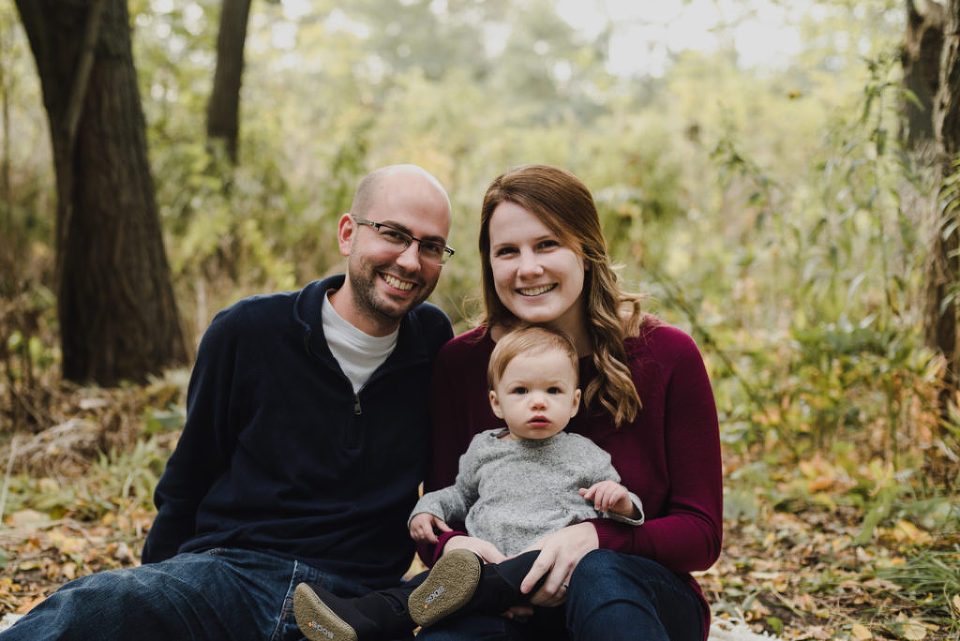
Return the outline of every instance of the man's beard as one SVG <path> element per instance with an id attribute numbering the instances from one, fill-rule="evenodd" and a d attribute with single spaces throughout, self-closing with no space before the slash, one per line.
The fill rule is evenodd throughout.
<path id="1" fill-rule="evenodd" d="M 399 306 L 377 292 L 377 282 L 380 278 L 377 268 L 373 267 L 370 263 L 361 259 L 358 269 L 349 270 L 349 276 L 352 290 L 355 295 L 359 311 L 376 320 L 383 320 L 398 321 L 411 309 L 415 307 L 427 299 L 433 288 L 425 289 L 425 284 L 421 276 L 417 276 L 412 278 L 420 289 L 420 295 L 413 299 L 404 307 Z M 401 273 L 404 278 L 411 278 L 405 275 Z"/>

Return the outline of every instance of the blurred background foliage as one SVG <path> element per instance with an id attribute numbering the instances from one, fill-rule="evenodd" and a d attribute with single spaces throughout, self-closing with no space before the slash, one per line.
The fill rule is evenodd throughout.
<path id="1" fill-rule="evenodd" d="M 215 311 L 248 294 L 296 287 L 342 268 L 334 231 L 360 177 L 372 168 L 394 162 L 416 162 L 435 174 L 448 189 L 456 212 L 449 242 L 456 249 L 433 298 L 463 331 L 478 311 L 479 273 L 476 243 L 480 200 L 491 178 L 524 161 L 558 164 L 578 174 L 595 194 L 609 244 L 629 289 L 648 293 L 647 309 L 692 333 L 704 352 L 717 395 L 730 485 L 729 518 L 755 518 L 775 506 L 822 503 L 800 463 L 830 459 L 830 479 L 851 478 L 840 500 L 863 510 L 866 531 L 902 518 L 905 495 L 942 506 L 923 512 L 927 529 L 956 534 L 960 420 L 940 418 L 935 401 L 944 364 L 923 342 L 921 305 L 939 176 L 897 143 L 903 93 L 899 60 L 905 20 L 902 3 L 891 0 L 841 0 L 782 3 L 799 35 L 797 51 L 768 65 L 744 64 L 736 46 L 736 20 L 716 25 L 717 48 L 672 51 L 660 72 L 628 74 L 610 72 L 608 50 L 617 22 L 591 34 L 565 21 L 548 0 L 312 0 L 254 0 L 247 34 L 238 165 L 207 151 L 204 117 L 215 65 L 219 0 L 130 0 L 135 54 L 166 246 L 188 341 L 195 345 Z M 0 3 L 0 89 L 11 132 L 4 137 L 0 279 L 4 432 L 45 427 L 59 418 L 43 402 L 57 382 L 57 332 L 51 271 L 55 193 L 47 131 L 35 69 L 12 2 Z M 738 16 L 748 15 L 761 3 L 742 2 Z M 765 488 L 771 502 L 758 499 L 753 487 Z"/>

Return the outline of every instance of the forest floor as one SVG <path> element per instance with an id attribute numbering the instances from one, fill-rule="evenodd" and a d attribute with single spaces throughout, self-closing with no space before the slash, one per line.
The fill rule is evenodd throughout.
<path id="1" fill-rule="evenodd" d="M 725 452 L 725 539 L 722 555 L 713 567 L 697 576 L 717 618 L 746 623 L 755 631 L 789 640 L 868 639 L 960 639 L 960 531 L 956 499 L 928 492 L 923 498 L 911 489 L 916 482 L 891 474 L 890 468 L 874 461 L 863 474 L 887 478 L 866 490 L 837 464 L 819 456 L 793 465 L 753 460 L 745 455 Z M 60 387 L 41 396 L 12 389 L 11 399 L 23 422 L 54 427 L 0 434 L 0 463 L 6 470 L 0 504 L 0 614 L 25 612 L 65 581 L 93 572 L 137 565 L 145 533 L 153 520 L 152 489 L 179 434 L 186 374 L 180 371 L 149 385 L 116 389 Z"/>

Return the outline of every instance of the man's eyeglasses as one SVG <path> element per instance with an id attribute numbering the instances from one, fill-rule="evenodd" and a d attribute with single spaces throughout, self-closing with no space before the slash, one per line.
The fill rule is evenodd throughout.
<path id="1" fill-rule="evenodd" d="M 371 227 L 377 232 L 378 238 L 395 248 L 398 254 L 404 252 L 415 240 L 418 244 L 418 253 L 421 260 L 434 264 L 444 264 L 448 258 L 454 255 L 454 249 L 439 242 L 417 238 L 405 231 L 384 223 L 375 222 L 352 215 L 350 216 L 358 225 Z"/>

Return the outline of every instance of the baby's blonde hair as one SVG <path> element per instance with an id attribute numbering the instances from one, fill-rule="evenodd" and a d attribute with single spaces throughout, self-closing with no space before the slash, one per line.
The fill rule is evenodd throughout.
<path id="1" fill-rule="evenodd" d="M 522 354 L 527 355 L 540 354 L 552 349 L 557 350 L 565 354 L 569 360 L 576 382 L 578 379 L 579 369 L 577 353 L 572 340 L 564 333 L 541 326 L 522 326 L 507 333 L 498 340 L 491 355 L 488 366 L 488 385 L 490 390 L 494 390 L 501 379 L 506 368 L 513 359 Z"/>

